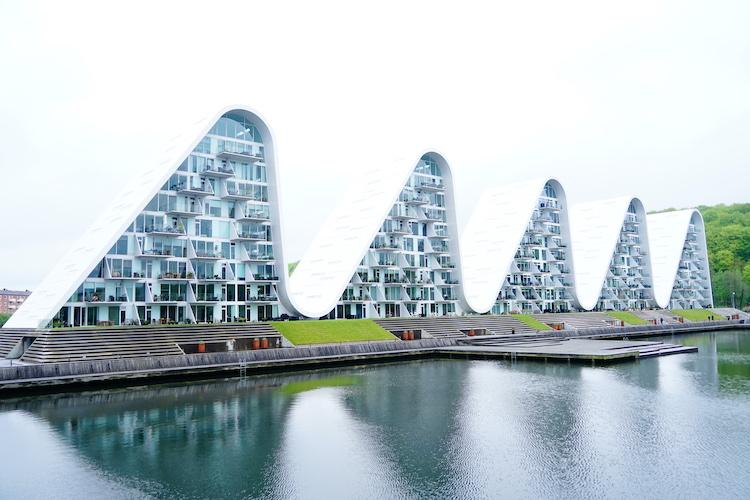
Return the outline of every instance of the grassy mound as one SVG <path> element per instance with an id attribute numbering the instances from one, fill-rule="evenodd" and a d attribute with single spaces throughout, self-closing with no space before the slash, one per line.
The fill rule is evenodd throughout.
<path id="1" fill-rule="evenodd" d="M 609 316 L 622 321 L 627 325 L 644 325 L 648 323 L 647 321 L 635 315 L 634 313 L 626 311 L 608 311 L 606 314 Z"/>
<path id="2" fill-rule="evenodd" d="M 676 309 L 671 311 L 674 314 L 682 317 L 688 321 L 709 321 L 712 315 L 716 320 L 721 320 L 726 319 L 724 316 L 713 311 L 708 309 Z"/>
<path id="3" fill-rule="evenodd" d="M 551 330 L 552 328 L 533 317 L 529 315 L 525 314 L 512 314 L 512 317 L 517 320 L 538 331 L 547 330 Z"/>
<path id="4" fill-rule="evenodd" d="M 296 345 L 353 342 L 372 341 L 395 340 L 394 336 L 371 320 L 364 319 L 356 320 L 316 320 L 271 322 L 270 324 L 292 343 Z"/>

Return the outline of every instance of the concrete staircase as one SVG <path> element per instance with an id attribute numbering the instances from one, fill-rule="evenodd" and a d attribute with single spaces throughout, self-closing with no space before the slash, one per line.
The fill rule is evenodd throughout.
<path id="1" fill-rule="evenodd" d="M 559 323 L 564 323 L 566 329 L 574 329 L 579 330 L 583 329 L 607 327 L 614 319 L 605 313 L 599 312 L 592 312 L 588 313 L 549 313 L 537 314 L 531 315 L 536 319 L 546 324 Z"/>
<path id="2" fill-rule="evenodd" d="M 749 314 L 738 309 L 732 308 L 714 308 L 711 310 L 725 318 L 728 316 L 739 315 L 739 318 L 746 321 L 750 320 L 750 314 Z"/>
<path id="3" fill-rule="evenodd" d="M 232 340 L 240 344 L 246 344 L 255 338 L 268 338 L 271 345 L 280 344 L 281 334 L 266 323 L 246 323 L 248 324 L 187 325 L 158 327 L 154 326 L 114 328 L 84 328 L 38 331 L 36 339 L 21 357 L 21 361 L 31 363 L 47 363 L 89 360 L 98 360 L 178 355 L 185 354 L 185 347 L 197 350 L 198 343 L 206 343 L 208 352 L 225 351 L 227 341 Z"/>
<path id="4" fill-rule="evenodd" d="M 662 319 L 664 324 L 673 324 L 678 322 L 668 310 L 641 310 L 639 311 L 633 311 L 634 314 L 640 318 L 646 320 L 656 320 L 657 324 L 662 324 Z"/>
<path id="5" fill-rule="evenodd" d="M 514 331 L 517 334 L 535 334 L 537 331 L 509 315 L 477 315 L 475 316 L 416 318 L 402 318 L 376 319 L 375 322 L 388 331 L 397 335 L 404 330 L 421 330 L 424 339 L 430 337 L 437 338 L 464 338 L 468 330 L 486 329 L 489 335 L 507 335 Z"/>

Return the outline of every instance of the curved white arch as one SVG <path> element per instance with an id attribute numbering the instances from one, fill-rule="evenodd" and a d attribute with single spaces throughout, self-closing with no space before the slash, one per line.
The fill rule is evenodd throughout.
<path id="1" fill-rule="evenodd" d="M 572 253 L 575 264 L 575 294 L 577 306 L 582 309 L 591 310 L 597 306 L 618 241 L 630 203 L 634 205 L 639 222 L 639 232 L 642 254 L 646 256 L 643 266 L 647 276 L 651 274 L 651 263 L 649 255 L 649 240 L 645 209 L 640 199 L 630 196 L 626 196 L 611 199 L 594 201 L 572 206 L 570 212 L 572 247 Z"/>
<path id="2" fill-rule="evenodd" d="M 263 136 L 268 179 L 269 194 L 272 201 L 270 205 L 274 243 L 277 248 L 276 259 L 286 270 L 286 262 L 284 258 L 281 225 L 281 212 L 279 198 L 279 181 L 273 137 L 270 129 L 259 115 L 246 106 L 235 105 L 226 107 L 211 117 L 202 119 L 191 125 L 186 126 L 182 134 L 174 138 L 168 146 L 161 160 L 131 181 L 102 212 L 99 218 L 88 229 L 66 255 L 62 257 L 29 297 L 3 326 L 9 328 L 44 328 L 61 308 L 118 239 L 165 183 L 208 133 L 216 122 L 226 113 L 233 112 L 244 115 L 252 120 Z M 280 272 L 280 287 L 284 289 L 285 273 Z"/>
<path id="3" fill-rule="evenodd" d="M 555 179 L 542 179 L 544 178 L 505 186 L 500 186 L 486 190 L 482 194 L 463 232 L 461 246 L 463 261 L 463 293 L 465 305 L 468 309 L 481 314 L 489 312 L 496 300 L 508 273 L 526 229 L 546 184 L 551 184 L 555 189 L 562 206 L 560 221 L 563 241 L 570 241 L 566 196 L 562 185 Z M 566 260 L 573 271 L 573 263 L 568 252 Z"/>
<path id="4" fill-rule="evenodd" d="M 695 225 L 699 230 L 697 241 L 698 249 L 705 262 L 705 271 L 707 278 L 707 285 L 708 301 L 712 306 L 713 302 L 705 236 L 705 228 L 702 216 L 698 210 L 693 209 L 674 211 L 647 215 L 649 234 L 655 299 L 658 306 L 664 308 L 670 307 L 670 299 L 672 295 L 690 225 Z"/>
<path id="5" fill-rule="evenodd" d="M 446 187 L 446 205 L 449 229 L 455 232 L 449 242 L 451 252 L 455 257 L 457 273 L 461 270 L 458 242 L 455 236 L 456 219 L 452 175 L 449 164 L 441 154 L 433 150 L 427 150 L 411 159 L 401 159 L 389 165 L 377 164 L 368 166 L 361 174 L 367 182 L 348 190 L 341 201 L 328 217 L 289 278 L 286 299 L 291 308 L 302 316 L 316 318 L 328 314 L 336 305 L 386 218 L 419 161 L 424 155 L 429 155 L 439 164 Z"/>
<path id="6" fill-rule="evenodd" d="M 712 304 L 704 225 L 701 214 L 695 209 L 647 215 L 639 199 L 631 196 L 580 204 L 568 209 L 563 186 L 556 179 L 541 179 L 488 189 L 483 192 L 459 242 L 451 168 L 441 153 L 431 150 L 387 164 L 374 158 L 361 172 L 363 182 L 346 190 L 342 200 L 326 220 L 289 279 L 284 248 L 278 158 L 272 131 L 258 114 L 244 106 L 228 106 L 213 116 L 186 127 L 183 134 L 173 140 L 162 160 L 134 179 L 107 207 L 74 247 L 65 255 L 5 325 L 9 328 L 44 328 L 143 209 L 222 116 L 230 112 L 244 115 L 255 124 L 263 137 L 268 183 L 275 262 L 279 270 L 278 295 L 283 308 L 307 317 L 320 317 L 329 313 L 336 305 L 421 158 L 428 154 L 439 165 L 445 186 L 445 203 L 449 253 L 454 264 L 461 306 L 468 311 L 485 313 L 491 310 L 514 261 L 514 257 L 546 184 L 554 186 L 561 206 L 559 223 L 562 241 L 569 245 L 565 258 L 573 282 L 571 292 L 577 307 L 589 310 L 596 307 L 629 205 L 633 203 L 640 221 L 641 246 L 646 256 L 642 266 L 651 277 L 656 306 L 670 307 L 686 238 L 690 238 L 699 256 L 690 269 L 701 269 L 701 303 Z M 691 226 L 699 230 L 689 234 Z"/>

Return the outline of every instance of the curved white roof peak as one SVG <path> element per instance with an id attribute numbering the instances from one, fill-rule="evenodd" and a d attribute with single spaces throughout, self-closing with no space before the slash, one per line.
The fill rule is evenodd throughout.
<path id="1" fill-rule="evenodd" d="M 125 187 L 102 211 L 99 217 L 44 278 L 41 283 L 3 326 L 9 328 L 43 328 L 47 325 L 134 220 L 222 116 L 230 111 L 248 115 L 263 136 L 269 184 L 269 193 L 275 202 L 271 204 L 272 221 L 276 226 L 278 260 L 284 263 L 281 238 L 278 190 L 278 181 L 273 135 L 263 119 L 249 107 L 236 105 L 226 107 L 214 115 L 186 125 L 180 134 L 172 139 L 159 159 L 153 162 L 153 166 L 132 179 Z M 281 279 L 282 285 L 285 276 L 282 272 Z"/>
<path id="2" fill-rule="evenodd" d="M 699 211 L 695 209 L 681 210 L 647 215 L 648 220 L 655 299 L 659 307 L 665 308 L 669 306 L 673 288 L 682 256 L 683 249 L 690 224 L 695 224 L 702 234 L 698 242 L 703 254 L 706 255 L 706 245 L 703 218 Z M 710 278 L 709 279 L 709 293 L 711 293 Z"/>
<path id="3" fill-rule="evenodd" d="M 638 198 L 630 196 L 622 196 L 615 198 L 582 203 L 571 206 L 570 217 L 573 260 L 575 264 L 575 296 L 578 307 L 588 310 L 596 308 L 610 265 L 629 206 L 632 202 L 641 220 L 641 240 L 647 239 L 645 227 L 645 211 L 642 203 Z"/>
<path id="4" fill-rule="evenodd" d="M 348 188 L 340 202 L 327 218 L 299 262 L 288 282 L 287 299 L 293 310 L 306 317 L 321 317 L 329 313 L 336 305 L 389 213 L 419 161 L 424 155 L 429 154 L 440 166 L 446 187 L 446 196 L 449 231 L 455 231 L 456 216 L 451 171 L 448 163 L 441 154 L 433 150 L 426 150 L 415 157 L 403 158 L 389 163 L 373 162 L 361 173 L 366 182 Z M 451 249 L 456 257 L 456 268 L 460 269 L 457 238 L 452 237 Z"/>
<path id="5" fill-rule="evenodd" d="M 496 300 L 544 187 L 548 182 L 554 185 L 563 204 L 565 203 L 564 192 L 560 183 L 553 179 L 541 178 L 514 184 L 499 186 L 485 190 L 481 195 L 470 218 L 465 226 L 461 240 L 461 249 L 463 261 L 463 297 L 466 307 L 480 314 L 490 311 Z"/>

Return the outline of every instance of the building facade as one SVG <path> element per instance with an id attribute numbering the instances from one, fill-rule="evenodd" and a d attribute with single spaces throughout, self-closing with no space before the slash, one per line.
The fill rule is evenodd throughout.
<path id="1" fill-rule="evenodd" d="M 74 326 L 245 321 L 264 321 L 290 314 L 302 317 L 359 318 L 416 317 L 480 314 L 563 312 L 571 310 L 709 307 L 713 304 L 703 222 L 696 210 L 647 215 L 635 197 L 606 200 L 569 208 L 561 183 L 551 178 L 483 189 L 459 242 L 451 168 L 439 152 L 430 151 L 386 165 L 376 158 L 357 166 L 366 182 L 342 194 L 343 203 L 327 218 L 290 279 L 284 257 L 278 182 L 273 138 L 267 125 L 248 108 L 231 107 L 213 117 L 187 126 L 191 139 L 176 138 L 162 161 L 153 164 L 121 191 L 69 253 L 61 256 L 54 268 L 21 306 L 15 298 L 16 311 L 5 328 L 42 328 L 53 324 Z"/>
<path id="2" fill-rule="evenodd" d="M 10 290 L 3 288 L 0 292 L 0 314 L 13 314 L 31 294 L 31 292 L 27 290 L 23 291 L 14 290 Z"/>
<path id="3" fill-rule="evenodd" d="M 572 308 L 571 288 L 573 285 L 568 255 L 569 242 L 563 230 L 561 214 L 568 208 L 564 206 L 564 199 L 553 182 L 548 181 L 545 185 L 526 227 L 522 240 L 516 251 L 508 273 L 492 309 L 492 314 L 515 313 L 567 312 Z"/>
<path id="4" fill-rule="evenodd" d="M 229 112 L 222 116 L 163 185 L 56 315 L 54 322 L 63 325 L 131 324 L 239 321 L 263 321 L 278 317 L 280 312 L 277 286 L 279 275 L 275 252 L 275 232 L 272 226 L 271 203 L 275 203 L 269 190 L 269 175 L 265 161 L 264 138 L 249 116 L 239 112 Z"/>
<path id="5" fill-rule="evenodd" d="M 647 248 L 648 242 L 648 236 L 644 218 L 644 210 L 637 199 L 633 199 L 629 204 L 617 240 L 597 306 L 598 310 L 620 310 L 646 309 L 655 307 Z"/>
<path id="6" fill-rule="evenodd" d="M 691 218 L 683 246 L 678 267 L 671 294 L 669 308 L 674 309 L 687 309 L 712 307 L 712 300 L 708 263 L 705 248 L 705 235 L 703 231 L 703 223 L 698 214 L 694 214 Z"/>
<path id="7" fill-rule="evenodd" d="M 452 253 L 450 243 L 455 236 L 448 217 L 446 190 L 453 188 L 445 180 L 440 164 L 429 153 L 421 157 L 357 268 L 334 310 L 327 317 L 334 318 L 422 317 L 455 315 L 459 312 L 457 288 L 459 283 L 455 257 Z"/>

